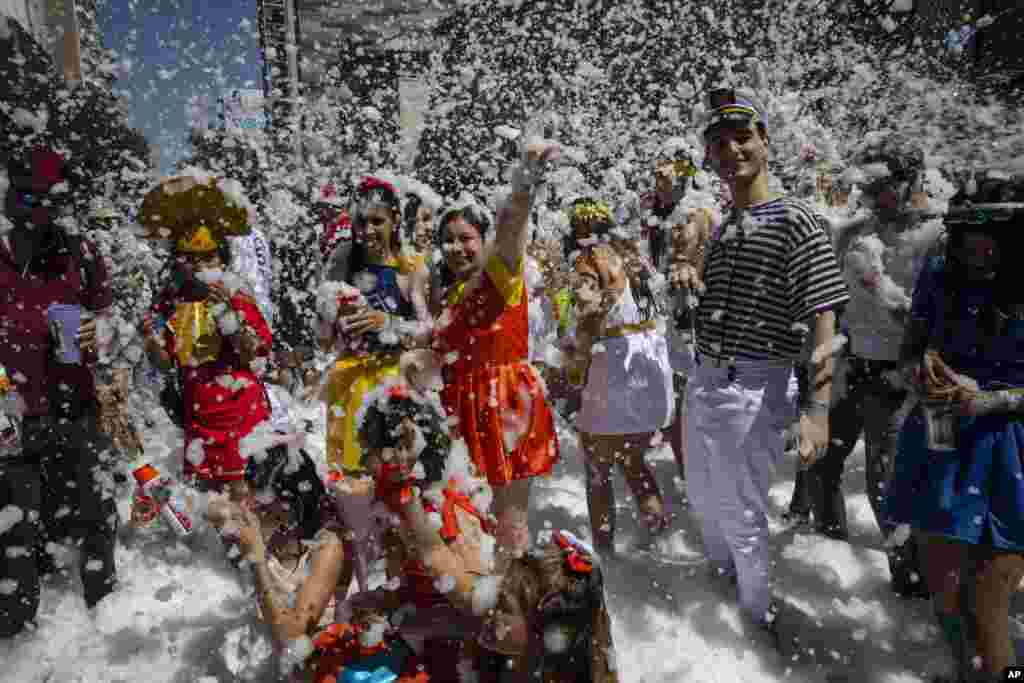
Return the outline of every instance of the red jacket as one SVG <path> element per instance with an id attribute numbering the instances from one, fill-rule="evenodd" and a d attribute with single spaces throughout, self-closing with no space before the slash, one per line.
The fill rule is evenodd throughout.
<path id="1" fill-rule="evenodd" d="M 240 480 L 244 478 L 245 458 L 239 453 L 239 442 L 261 422 L 270 418 L 270 406 L 262 383 L 252 368 L 245 366 L 230 339 L 223 339 L 217 359 L 195 367 L 180 367 L 176 353 L 176 338 L 171 314 L 164 328 L 165 348 L 179 367 L 184 403 L 183 407 L 186 454 L 183 474 L 218 481 Z M 255 331 L 263 344 L 257 355 L 268 356 L 272 342 L 271 332 L 256 303 L 249 297 L 236 294 L 231 301 L 232 307 L 245 324 Z M 155 307 L 155 313 L 165 315 L 174 308 L 166 300 Z M 196 455 L 196 439 L 202 443 L 202 450 Z"/>
<path id="2" fill-rule="evenodd" d="M 96 359 L 85 355 L 83 365 L 62 365 L 53 361 L 52 346 L 46 311 L 53 304 L 75 304 L 95 312 L 108 308 L 113 301 L 108 272 L 99 250 L 89 241 L 81 240 L 82 264 L 69 253 L 51 253 L 35 261 L 31 269 L 19 270 L 7 240 L 0 238 L 0 364 L 5 367 L 26 403 L 28 415 L 37 416 L 51 413 L 51 391 L 56 387 L 67 387 L 65 392 L 77 405 L 63 406 L 75 412 L 95 402 L 95 391 L 91 368 Z"/>

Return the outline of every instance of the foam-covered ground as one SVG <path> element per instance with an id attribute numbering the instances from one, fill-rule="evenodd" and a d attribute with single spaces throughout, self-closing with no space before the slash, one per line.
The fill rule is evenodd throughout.
<path id="1" fill-rule="evenodd" d="M 793 462 L 786 462 L 772 490 L 778 591 L 788 604 L 786 630 L 799 636 L 799 648 L 784 660 L 760 639 L 746 635 L 732 595 L 709 578 L 700 554 L 699 536 L 673 483 L 675 465 L 666 447 L 654 458 L 658 476 L 671 498 L 680 544 L 672 563 L 633 548 L 633 507 L 619 481 L 619 558 L 607 568 L 607 589 L 623 683 L 753 683 L 777 681 L 855 681 L 859 683 L 914 683 L 950 666 L 927 603 L 902 601 L 890 593 L 885 559 L 864 490 L 862 455 L 851 458 L 846 482 L 853 541 L 848 545 L 782 526 L 778 519 L 792 492 Z M 252 602 L 233 571 L 226 566 L 216 539 L 201 535 L 187 546 L 160 535 L 144 537 L 124 526 L 118 556 L 121 587 L 92 613 L 86 610 L 73 576 L 46 584 L 37 630 L 0 644 L 0 679 L 5 683 L 83 682 L 222 683 L 239 680 L 273 681 L 266 667 L 267 641 L 253 617 Z M 537 483 L 534 507 L 535 532 L 564 527 L 584 537 L 589 536 L 581 467 L 574 437 L 562 425 L 563 461 L 552 477 Z M 149 459 L 160 466 L 177 450 L 178 437 L 170 425 L 163 421 L 144 435 Z M 316 420 L 316 431 L 307 448 L 322 463 L 322 419 L 311 405 L 305 413 Z M 120 512 L 128 519 L 128 491 L 123 492 Z"/>

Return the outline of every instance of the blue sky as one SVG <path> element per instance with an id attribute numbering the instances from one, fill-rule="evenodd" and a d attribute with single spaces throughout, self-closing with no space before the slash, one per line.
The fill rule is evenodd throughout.
<path id="1" fill-rule="evenodd" d="M 256 0 L 106 0 L 99 3 L 98 20 L 105 46 L 115 51 L 116 57 L 130 67 L 115 86 L 128 102 L 131 125 L 143 130 L 150 142 L 160 147 L 161 168 L 166 172 L 189 150 L 186 140 L 189 122 L 186 110 L 190 96 L 206 94 L 210 97 L 212 122 L 216 122 L 216 101 L 223 90 L 260 87 L 261 60 L 256 17 Z"/>

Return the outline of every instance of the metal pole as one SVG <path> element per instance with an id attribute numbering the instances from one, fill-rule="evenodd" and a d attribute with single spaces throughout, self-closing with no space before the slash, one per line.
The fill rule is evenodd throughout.
<path id="1" fill-rule="evenodd" d="M 288 54 L 289 99 L 291 105 L 289 109 L 289 124 L 293 138 L 292 142 L 296 165 L 301 164 L 301 138 L 299 108 L 299 93 L 298 48 L 295 28 L 296 22 L 296 15 L 295 0 L 285 0 L 285 30 L 286 50 Z"/>

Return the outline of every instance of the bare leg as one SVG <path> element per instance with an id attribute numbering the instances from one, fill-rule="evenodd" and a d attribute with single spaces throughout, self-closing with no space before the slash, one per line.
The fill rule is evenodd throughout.
<path id="1" fill-rule="evenodd" d="M 996 555 L 981 562 L 975 580 L 976 591 L 975 598 L 975 623 L 978 651 L 983 669 L 989 675 L 1000 674 L 1015 662 L 1014 651 L 1009 632 L 1009 602 L 1024 576 L 1024 555 L 1012 553 Z"/>
<path id="2" fill-rule="evenodd" d="M 666 524 L 664 502 L 656 478 L 644 458 L 649 446 L 653 434 L 636 434 L 623 437 L 617 459 L 623 469 L 627 482 L 636 498 L 644 523 L 653 534 L 665 529 Z"/>
<path id="3" fill-rule="evenodd" d="M 510 560 L 523 555 L 529 547 L 530 543 L 528 516 L 531 479 L 522 479 L 511 482 L 507 485 L 494 488 L 494 513 L 497 520 L 496 539 L 497 543 L 496 554 L 496 569 L 498 573 L 503 573 Z"/>
<path id="4" fill-rule="evenodd" d="M 611 480 L 611 474 L 614 461 L 615 443 L 608 440 L 617 438 L 580 433 L 580 439 L 585 455 L 587 500 L 593 543 L 598 551 L 613 551 L 615 523 L 614 506 L 614 492 Z"/>

